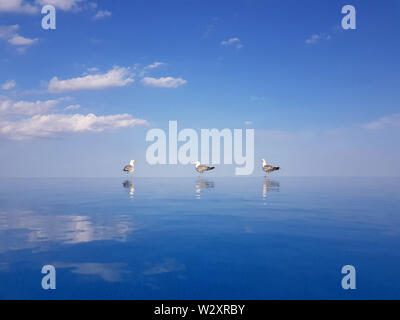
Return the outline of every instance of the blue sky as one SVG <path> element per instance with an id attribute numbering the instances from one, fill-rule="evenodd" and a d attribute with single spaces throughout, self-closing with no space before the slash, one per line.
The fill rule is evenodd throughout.
<path id="1" fill-rule="evenodd" d="M 146 148 L 150 145 L 145 140 L 146 132 L 152 128 L 168 128 L 168 120 L 177 120 L 179 129 L 224 128 L 255 128 L 255 175 L 262 175 L 260 158 L 282 167 L 280 176 L 399 176 L 400 100 L 399 61 L 400 1 L 259 1 L 255 0 L 219 1 L 134 1 L 38 0 L 32 1 L 0 0 L 0 177 L 120 176 L 121 167 L 131 159 L 137 159 L 137 176 L 194 175 L 192 166 L 148 165 L 145 158 Z M 44 3 L 53 4 L 57 10 L 57 30 L 42 30 L 40 9 Z M 357 30 L 341 29 L 341 7 L 351 3 L 357 11 Z M 234 166 L 219 165 L 213 175 L 234 175 Z"/>

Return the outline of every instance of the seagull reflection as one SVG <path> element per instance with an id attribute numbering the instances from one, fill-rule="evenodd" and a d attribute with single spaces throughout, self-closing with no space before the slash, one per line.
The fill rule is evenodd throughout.
<path id="1" fill-rule="evenodd" d="M 123 182 L 123 187 L 127 189 L 129 189 L 130 198 L 133 198 L 134 196 L 135 190 L 133 182 L 133 180 L 127 180 Z"/>
<path id="2" fill-rule="evenodd" d="M 279 191 L 280 185 L 278 181 L 271 180 L 267 179 L 265 179 L 263 185 L 262 192 L 262 196 L 264 200 L 267 198 L 267 194 L 268 192 L 272 192 Z"/>
<path id="3" fill-rule="evenodd" d="M 196 198 L 200 199 L 201 197 L 202 188 L 203 189 L 210 189 L 215 187 L 213 186 L 215 186 L 213 181 L 202 179 L 204 178 L 199 177 L 197 181 L 195 186 L 196 194 Z"/>

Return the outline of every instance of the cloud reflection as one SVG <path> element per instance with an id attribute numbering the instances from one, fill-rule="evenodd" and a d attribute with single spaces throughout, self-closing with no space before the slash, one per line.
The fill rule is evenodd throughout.
<path id="1" fill-rule="evenodd" d="M 130 273 L 127 269 L 126 271 L 127 265 L 123 263 L 73 263 L 56 262 L 54 265 L 56 269 L 71 269 L 72 273 L 83 275 L 92 275 L 101 277 L 104 281 L 111 282 L 118 282 L 122 281 L 123 276 Z"/>
<path id="2" fill-rule="evenodd" d="M 186 270 L 186 266 L 178 262 L 175 259 L 171 258 L 167 258 L 169 259 L 165 259 L 162 263 L 156 264 L 152 266 L 143 272 L 143 274 L 148 275 L 153 275 L 167 273 L 173 272 L 182 271 Z"/>
<path id="3" fill-rule="evenodd" d="M 93 217 L 76 215 L 49 215 L 39 214 L 29 211 L 0 212 L 0 231 L 7 230 L 15 230 L 9 233 L 9 239 L 5 242 L 0 242 L 0 252 L 6 252 L 12 250 L 17 250 L 27 248 L 31 248 L 45 244 L 49 242 L 60 242 L 66 244 L 73 244 L 82 243 L 100 240 L 107 240 L 126 241 L 129 234 L 133 231 L 138 229 L 132 220 L 131 216 L 124 215 L 100 216 Z"/>

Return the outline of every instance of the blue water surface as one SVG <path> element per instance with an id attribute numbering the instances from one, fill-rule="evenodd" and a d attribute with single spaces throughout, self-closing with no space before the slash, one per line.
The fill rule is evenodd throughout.
<path id="1" fill-rule="evenodd" d="M 400 178 L 288 178 L 266 179 L 262 177 L 252 178 L 195 178 L 74 179 L 0 179 L 0 299 L 400 299 Z M 43 290 L 41 269 L 44 265 L 53 265 L 56 269 L 56 290 Z M 353 265 L 356 269 L 356 290 L 343 290 L 341 269 L 344 265 Z"/>

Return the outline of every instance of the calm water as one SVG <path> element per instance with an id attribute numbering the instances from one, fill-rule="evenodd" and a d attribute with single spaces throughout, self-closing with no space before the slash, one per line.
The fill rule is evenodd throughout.
<path id="1" fill-rule="evenodd" d="M 135 178 L 132 182 L 118 179 L 0 179 L 0 299 L 309 299 L 400 298 L 400 179 L 380 178 L 283 178 L 268 181 L 263 178 L 210 178 L 201 180 L 197 178 L 165 179 Z M 41 267 L 47 264 L 55 265 L 57 272 L 57 289 L 46 291 L 41 288 Z M 344 291 L 341 287 L 341 267 L 348 264 L 355 265 L 357 272 L 357 289 Z"/>

